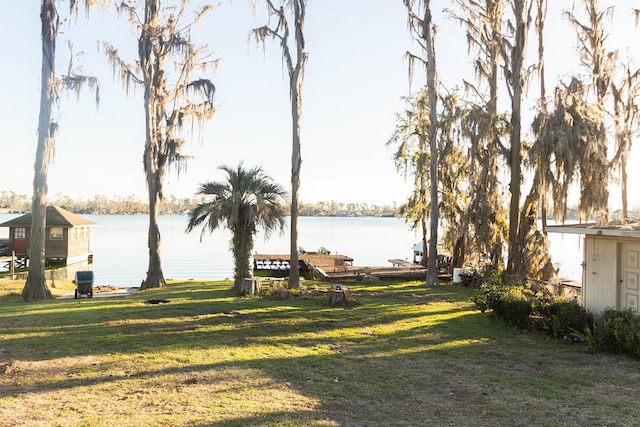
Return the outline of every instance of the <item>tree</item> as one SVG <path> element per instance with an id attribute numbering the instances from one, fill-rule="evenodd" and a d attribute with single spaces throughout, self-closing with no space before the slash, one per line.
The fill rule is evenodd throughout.
<path id="1" fill-rule="evenodd" d="M 462 137 L 461 124 L 467 112 L 465 106 L 460 104 L 458 92 L 454 91 L 440 96 L 440 108 L 438 116 L 437 177 L 439 220 L 442 233 L 439 243 L 445 248 L 451 250 L 453 267 L 461 267 L 472 251 L 476 235 L 470 231 L 470 193 L 469 180 L 471 173 L 467 153 L 469 149 L 467 141 Z M 428 94 L 426 88 L 422 88 L 417 94 L 406 98 L 407 106 L 403 114 L 398 114 L 396 128 L 386 145 L 394 147 L 394 161 L 398 172 L 414 179 L 414 189 L 406 203 L 400 206 L 399 212 L 413 228 L 422 227 L 423 248 L 427 247 L 426 243 L 427 229 L 425 212 L 431 211 L 427 194 L 432 183 L 431 174 L 426 165 L 430 164 L 431 154 L 426 145 L 429 126 L 429 115 L 426 107 Z M 426 258 L 422 261 L 426 266 Z"/>
<path id="2" fill-rule="evenodd" d="M 500 158 L 508 158 L 509 154 L 501 140 L 507 136 L 508 125 L 504 116 L 498 114 L 498 81 L 499 67 L 502 61 L 503 33 L 502 29 L 505 4 L 505 0 L 486 0 L 482 2 L 471 2 L 455 0 L 463 14 L 457 14 L 451 11 L 450 15 L 464 26 L 466 30 L 468 49 L 477 51 L 473 60 L 476 84 L 465 81 L 466 90 L 480 100 L 471 105 L 461 124 L 463 135 L 470 140 L 471 146 L 469 151 L 470 165 L 470 221 L 473 225 L 477 249 L 482 255 L 486 254 L 489 266 L 495 270 L 501 270 L 503 266 L 503 247 L 506 236 L 505 229 L 505 204 L 501 194 L 505 191 L 500 181 L 501 165 Z M 480 86 L 486 84 L 486 91 Z"/>
<path id="3" fill-rule="evenodd" d="M 397 118 L 398 122 L 393 134 L 386 144 L 390 146 L 396 146 L 393 157 L 397 171 L 407 176 L 413 176 L 413 190 L 407 201 L 399 207 L 399 212 L 413 228 L 420 228 L 422 241 L 423 254 L 427 253 L 428 249 L 427 238 L 427 224 L 429 200 L 426 195 L 430 185 L 436 185 L 430 181 L 431 176 L 427 167 L 430 161 L 430 153 L 427 146 L 429 128 L 428 95 L 424 87 L 415 94 L 405 98 L 407 106 L 403 114 L 398 114 Z M 422 264 L 426 266 L 427 259 L 423 256 Z"/>
<path id="4" fill-rule="evenodd" d="M 241 163 L 235 169 L 225 165 L 218 167 L 228 175 L 225 182 L 209 182 L 201 184 L 198 194 L 205 200 L 191 210 L 186 231 L 189 232 L 202 225 L 201 238 L 207 230 L 211 232 L 221 227 L 229 229 L 232 234 L 230 246 L 234 259 L 234 290 L 239 293 L 243 279 L 251 276 L 250 259 L 254 244 L 254 238 L 259 228 L 268 236 L 275 230 L 285 231 L 285 211 L 283 205 L 286 193 L 283 187 L 277 184 L 258 167 L 246 170 Z"/>
<path id="5" fill-rule="evenodd" d="M 576 29 L 579 42 L 577 48 L 579 59 L 582 66 L 591 72 L 591 85 L 596 95 L 596 105 L 601 106 L 598 115 L 602 127 L 590 142 L 593 146 L 589 148 L 588 161 L 580 162 L 581 188 L 579 207 L 579 214 L 581 218 L 585 219 L 594 214 L 598 223 L 602 226 L 608 222 L 608 205 L 609 163 L 607 157 L 607 140 L 604 126 L 605 116 L 604 103 L 609 93 L 617 52 L 607 52 L 604 45 L 606 38 L 603 20 L 612 15 L 614 10 L 613 6 L 603 9 L 599 8 L 598 0 L 582 0 L 587 15 L 588 23 L 583 23 L 577 18 L 573 11 L 565 11 L 564 15 Z"/>
<path id="6" fill-rule="evenodd" d="M 547 0 L 536 0 L 536 8 L 537 8 L 535 25 L 536 33 L 538 37 L 538 64 L 537 64 L 540 94 L 539 95 L 539 109 L 545 114 L 547 110 L 546 93 L 546 84 L 544 48 L 545 21 L 547 14 Z M 541 213 L 542 229 L 546 237 L 546 232 L 548 212 L 548 195 L 546 191 L 546 181 L 542 175 L 542 181 L 540 184 L 540 191 L 539 198 Z M 547 173 L 536 168 L 536 172 L 542 174 Z"/>
<path id="7" fill-rule="evenodd" d="M 429 170 L 430 182 L 429 213 L 424 216 L 428 217 L 430 222 L 429 243 L 426 284 L 430 286 L 438 285 L 437 256 L 439 213 L 438 192 L 438 127 L 437 106 L 438 100 L 437 91 L 438 81 L 436 65 L 435 38 L 435 25 L 433 24 L 430 6 L 430 0 L 403 0 L 408 13 L 408 23 L 413 39 L 417 42 L 426 58 L 408 53 L 411 79 L 413 68 L 413 64 L 416 59 L 426 67 L 427 94 L 429 117 L 428 135 L 429 145 Z"/>
<path id="8" fill-rule="evenodd" d="M 206 46 L 197 46 L 190 40 L 190 31 L 212 7 L 205 6 L 197 11 L 192 22 L 184 24 L 183 19 L 189 0 L 181 0 L 179 7 L 162 9 L 161 0 L 144 0 L 144 19 L 141 19 L 136 4 L 123 0 L 118 6 L 118 11 L 127 13 L 132 26 L 138 31 L 138 60 L 131 64 L 122 59 L 117 49 L 111 45 L 103 44 L 113 71 L 119 76 L 127 92 L 133 83 L 144 87 L 145 137 L 143 160 L 149 199 L 149 224 L 148 241 L 149 257 L 147 273 L 141 288 L 163 287 L 165 283 L 161 262 L 160 248 L 161 242 L 158 219 L 165 175 L 168 169 L 175 167 L 178 175 L 189 158 L 181 152 L 186 140 L 180 136 L 185 126 L 201 125 L 213 116 L 215 109 L 213 103 L 215 87 L 211 80 L 202 78 L 192 80 L 192 76 L 196 70 L 210 71 L 218 62 L 209 58 Z"/>
<path id="9" fill-rule="evenodd" d="M 614 117 L 615 139 L 616 152 L 611 162 L 611 164 L 619 170 L 620 176 L 621 197 L 622 207 L 622 220 L 625 221 L 629 219 L 628 208 L 628 174 L 627 167 L 628 159 L 634 137 L 638 132 L 638 108 L 637 99 L 640 92 L 640 69 L 631 70 L 631 66 L 628 62 L 623 68 L 624 77 L 617 85 L 612 79 L 611 86 L 611 92 L 613 97 L 614 107 Z"/>
<path id="10" fill-rule="evenodd" d="M 298 248 L 298 226 L 301 156 L 301 147 L 300 138 L 302 107 L 302 85 L 304 68 L 309 54 L 305 51 L 304 29 L 307 0 L 282 0 L 281 6 L 277 8 L 271 0 L 266 0 L 269 17 L 274 17 L 277 22 L 275 28 L 267 25 L 255 29 L 251 32 L 258 43 L 265 44 L 267 37 L 279 41 L 282 50 L 282 54 L 289 76 L 290 99 L 292 120 L 291 190 L 290 246 L 290 265 L 295 266 L 299 265 Z M 293 11 L 294 29 L 294 40 L 295 46 L 290 46 L 289 41 L 290 30 L 285 7 L 292 7 Z M 299 268 L 290 268 L 289 287 L 296 288 L 300 287 Z M 295 61 L 291 52 L 295 47 Z"/>
<path id="11" fill-rule="evenodd" d="M 52 121 L 52 110 L 54 105 L 58 100 L 58 94 L 63 87 L 71 87 L 78 91 L 86 84 L 96 89 L 96 102 L 98 102 L 97 80 L 92 77 L 76 75 L 71 64 L 68 75 L 58 79 L 55 72 L 56 50 L 56 43 L 58 32 L 62 25 L 66 24 L 72 16 L 78 12 L 80 2 L 74 1 L 70 2 L 69 16 L 61 21 L 54 0 L 42 0 L 40 17 L 41 21 L 42 53 L 40 102 L 36 156 L 34 167 L 33 194 L 31 211 L 32 219 L 29 252 L 29 265 L 27 278 L 21 295 L 24 300 L 37 299 L 49 297 L 51 293 L 46 284 L 45 271 L 46 212 L 48 185 L 48 169 L 53 157 L 55 142 L 55 134 L 58 126 L 56 122 Z M 96 4 L 98 0 L 84 0 L 85 15 L 92 6 Z"/>
<path id="12" fill-rule="evenodd" d="M 470 183 L 471 173 L 470 160 L 468 154 L 470 147 L 469 141 L 463 137 L 462 128 L 462 122 L 468 113 L 467 104 L 460 103 L 458 91 L 452 91 L 441 97 L 441 110 L 438 121 L 440 134 L 439 141 L 439 174 L 438 178 L 440 190 L 440 215 L 443 225 L 442 242 L 443 246 L 451 249 L 452 267 L 463 267 L 469 256 L 474 254 L 473 247 L 477 240 L 477 234 L 472 232 L 470 228 L 471 207 L 472 193 Z"/>
<path id="13" fill-rule="evenodd" d="M 526 196 L 521 210 L 517 240 L 519 247 L 519 262 L 515 263 L 515 271 L 511 271 L 519 276 L 533 277 L 542 280 L 549 280 L 555 273 L 549 254 L 549 243 L 546 232 L 547 208 L 547 202 L 549 190 L 549 182 L 553 180 L 551 173 L 553 153 L 550 146 L 540 139 L 536 139 L 529 152 L 529 163 L 533 170 L 534 178 L 528 195 Z M 538 36 L 538 62 L 537 67 L 540 87 L 539 104 L 539 112 L 542 117 L 547 114 L 544 66 L 544 25 L 546 14 L 546 0 L 536 0 L 536 32 Z M 538 230 L 538 217 L 542 216 L 542 231 Z"/>
<path id="14" fill-rule="evenodd" d="M 573 78 L 568 85 L 560 85 L 555 89 L 553 110 L 547 112 L 539 111 L 532 125 L 536 141 L 529 154 L 531 159 L 537 159 L 534 165 L 537 169 L 546 171 L 545 184 L 548 188 L 544 192 L 550 192 L 553 205 L 554 220 L 560 221 L 566 218 L 568 194 L 572 184 L 579 179 L 582 192 L 590 178 L 585 179 L 579 172 L 581 163 L 586 163 L 592 161 L 594 145 L 592 139 L 602 131 L 602 123 L 600 115 L 600 106 L 585 101 L 583 83 L 577 78 Z M 543 154 L 539 155 L 540 150 Z"/>
<path id="15" fill-rule="evenodd" d="M 521 109 L 524 90 L 527 82 L 527 72 L 524 67 L 528 36 L 528 31 L 531 21 L 531 9 L 533 5 L 533 0 L 509 0 L 513 12 L 512 20 L 508 26 L 511 38 L 507 37 L 503 38 L 503 55 L 505 59 L 504 68 L 508 92 L 511 100 L 511 129 L 509 154 L 510 180 L 509 188 L 511 195 L 509 206 L 509 254 L 507 271 L 513 273 L 519 269 L 518 265 L 523 262 L 522 248 L 523 242 L 518 241 L 520 218 L 520 208 L 522 173 L 522 113 Z"/>

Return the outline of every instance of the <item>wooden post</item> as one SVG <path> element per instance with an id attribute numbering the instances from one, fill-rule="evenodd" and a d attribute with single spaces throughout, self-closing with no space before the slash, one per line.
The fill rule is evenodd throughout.
<path id="1" fill-rule="evenodd" d="M 241 287 L 241 293 L 245 295 L 259 295 L 261 292 L 261 281 L 256 278 L 244 278 Z"/>
<path id="2" fill-rule="evenodd" d="M 342 304 L 347 303 L 351 301 L 350 296 L 350 292 L 349 288 L 343 285 L 331 285 L 329 292 L 329 303 L 332 305 Z"/>
<path id="3" fill-rule="evenodd" d="M 12 251 L 10 265 L 11 276 L 12 280 L 15 280 L 15 260 L 16 262 L 15 255 L 15 251 Z"/>

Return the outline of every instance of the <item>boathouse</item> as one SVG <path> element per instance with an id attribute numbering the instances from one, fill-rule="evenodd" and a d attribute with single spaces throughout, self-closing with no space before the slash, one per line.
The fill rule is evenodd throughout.
<path id="1" fill-rule="evenodd" d="M 45 257 L 47 262 L 58 262 L 66 265 L 86 261 L 91 257 L 90 244 L 90 230 L 96 223 L 76 214 L 56 206 L 47 206 L 46 211 L 46 228 Z M 9 227 L 9 252 L 14 251 L 17 259 L 29 259 L 29 252 L 30 236 L 32 217 L 30 212 L 21 216 L 0 224 L 0 227 Z"/>
<path id="2" fill-rule="evenodd" d="M 546 231 L 551 232 L 584 235 L 583 266 L 581 301 L 583 306 L 597 315 L 607 308 L 639 310 L 640 296 L 640 223 L 610 223 L 604 226 L 599 226 L 595 224 L 583 224 L 548 226 Z"/>

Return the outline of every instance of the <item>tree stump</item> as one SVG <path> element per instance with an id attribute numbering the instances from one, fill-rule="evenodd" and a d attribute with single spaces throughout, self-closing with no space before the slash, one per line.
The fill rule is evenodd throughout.
<path id="1" fill-rule="evenodd" d="M 348 287 L 341 285 L 331 285 L 329 292 L 329 303 L 332 305 L 342 304 L 347 303 L 351 301 L 350 296 L 350 292 Z"/>
<path id="2" fill-rule="evenodd" d="M 242 280 L 241 289 L 241 293 L 244 295 L 259 295 L 261 292 L 261 281 L 256 278 L 246 278 Z"/>

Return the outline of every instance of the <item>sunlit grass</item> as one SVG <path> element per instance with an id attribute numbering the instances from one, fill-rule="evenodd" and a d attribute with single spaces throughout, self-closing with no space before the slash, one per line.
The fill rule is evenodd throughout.
<path id="1" fill-rule="evenodd" d="M 25 303 L 16 298 L 0 301 L 0 425 L 117 425 L 298 426 L 389 425 L 623 425 L 632 417 L 640 417 L 640 409 L 628 403 L 640 376 L 640 366 L 626 359 L 602 355 L 587 356 L 580 347 L 570 347 L 548 338 L 508 329 L 475 310 L 469 300 L 474 291 L 449 285 L 427 288 L 420 282 L 377 283 L 372 285 L 352 284 L 353 307 L 330 307 L 325 298 L 238 298 L 230 294 L 231 283 L 188 281 L 115 299 L 51 300 Z M 147 299 L 169 299 L 167 304 L 146 304 Z M 589 405 L 588 417 L 573 408 Z M 558 398 L 571 401 L 571 406 L 563 407 Z"/>
<path id="2" fill-rule="evenodd" d="M 0 302 L 17 299 L 21 294 L 25 284 L 25 280 L 13 280 L 9 277 L 0 278 Z M 56 279 L 52 286 L 51 281 L 47 282 L 53 296 L 56 297 L 72 292 L 76 288 L 71 279 Z"/>

